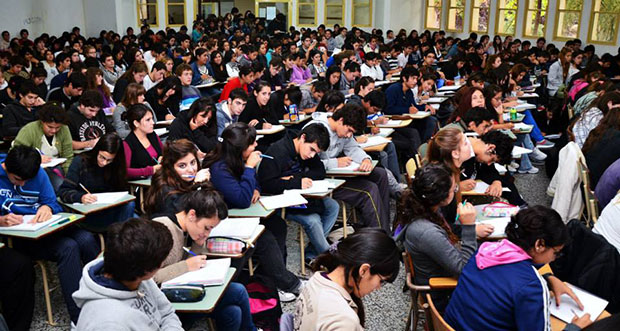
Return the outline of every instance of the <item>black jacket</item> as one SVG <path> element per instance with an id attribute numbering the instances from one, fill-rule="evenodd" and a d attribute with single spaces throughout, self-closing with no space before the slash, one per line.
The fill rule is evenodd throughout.
<path id="1" fill-rule="evenodd" d="M 68 203 L 80 202 L 83 195 L 88 193 L 78 184 L 81 184 L 92 193 L 113 192 L 125 190 L 127 188 L 119 188 L 115 187 L 105 180 L 104 173 L 104 169 L 98 166 L 90 167 L 86 164 L 81 155 L 76 155 L 73 160 L 66 175 L 64 180 L 57 193 L 63 202 Z"/>
<path id="2" fill-rule="evenodd" d="M 67 110 L 69 110 L 73 104 L 77 101 L 78 101 L 77 98 L 72 98 L 66 95 L 63 90 L 63 87 L 61 87 L 56 89 L 52 90 L 49 91 L 49 95 L 47 101 L 54 101 L 60 103 L 59 105 L 66 109 Z"/>
<path id="3" fill-rule="evenodd" d="M 615 161 L 620 158 L 620 149 L 616 146 L 620 146 L 620 131 L 610 127 L 602 136 L 602 137 L 596 144 L 591 147 L 589 151 L 584 154 L 589 171 L 591 180 L 590 187 L 595 187 L 606 169 Z"/>
<path id="4" fill-rule="evenodd" d="M 2 128 L 2 133 L 3 137 L 15 137 L 21 128 L 25 125 L 38 119 L 37 114 L 38 107 L 33 107 L 30 111 L 24 106 L 20 103 L 16 101 L 6 106 L 3 111 Z"/>
<path id="5" fill-rule="evenodd" d="M 88 119 L 78 110 L 78 104 L 74 104 L 69 111 L 69 127 L 73 141 L 85 141 L 98 138 L 107 133 L 114 132 L 115 130 L 106 118 L 104 113 L 101 109 L 92 119 Z"/>
<path id="6" fill-rule="evenodd" d="M 239 116 L 238 122 L 248 123 L 255 119 L 260 123 L 256 125 L 256 129 L 262 129 L 263 123 L 267 122 L 275 125 L 279 123 L 277 118 L 271 113 L 269 104 L 261 109 L 257 102 L 255 97 L 251 97 L 248 101 L 244 110 Z"/>
<path id="7" fill-rule="evenodd" d="M 118 104 L 120 103 L 130 82 L 127 79 L 121 78 L 119 79 L 118 79 L 114 87 L 113 95 L 112 96 L 115 103 Z"/>
<path id="8" fill-rule="evenodd" d="M 169 128 L 168 140 L 172 141 L 185 138 L 193 142 L 202 152 L 207 153 L 215 149 L 217 142 L 217 133 L 216 116 L 213 115 L 208 124 L 195 130 L 191 130 L 189 123 L 190 122 L 189 113 L 188 111 L 181 111 L 173 121 Z"/>

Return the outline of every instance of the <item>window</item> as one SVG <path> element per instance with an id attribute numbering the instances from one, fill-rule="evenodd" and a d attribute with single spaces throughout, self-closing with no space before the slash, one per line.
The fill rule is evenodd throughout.
<path id="1" fill-rule="evenodd" d="M 594 3 L 591 12 L 589 33 L 588 36 L 588 42 L 594 42 L 604 44 L 608 44 L 615 45 L 618 35 L 618 27 L 620 20 L 620 1 L 616 0 L 593 0 Z"/>
<path id="2" fill-rule="evenodd" d="M 144 25 L 144 23 L 148 24 L 152 26 L 158 26 L 157 13 L 158 13 L 157 0 L 137 0 L 138 17 L 138 26 Z"/>
<path id="3" fill-rule="evenodd" d="M 166 0 L 166 18 L 167 26 L 180 26 L 186 24 L 185 15 L 185 0 Z"/>
<path id="4" fill-rule="evenodd" d="M 470 29 L 472 32 L 483 33 L 488 33 L 488 28 L 490 13 L 490 8 L 491 0 L 472 0 L 472 7 L 471 24 Z"/>
<path id="5" fill-rule="evenodd" d="M 499 35 L 509 35 L 514 36 L 516 29 L 516 21 L 518 4 L 518 0 L 498 0 L 496 20 L 496 33 Z"/>
<path id="6" fill-rule="evenodd" d="M 526 37 L 534 37 L 532 38 L 544 37 L 546 32 L 547 13 L 548 5 L 548 0 L 528 0 L 528 1 L 525 17 L 524 31 L 523 35 Z"/>
<path id="7" fill-rule="evenodd" d="M 344 0 L 325 0 L 325 25 L 329 27 L 335 24 L 339 24 L 341 27 L 344 23 L 343 19 L 344 15 Z"/>
<path id="8" fill-rule="evenodd" d="M 218 16 L 218 2 L 201 1 L 200 6 L 200 10 L 198 10 L 198 0 L 195 0 L 195 7 L 194 7 L 196 16 L 197 15 L 199 14 L 203 16 L 202 17 L 206 18 L 207 17 L 211 14 Z"/>
<path id="9" fill-rule="evenodd" d="M 565 40 L 577 38 L 579 34 L 580 23 L 581 19 L 581 14 L 583 7 L 583 0 L 557 0 L 557 6 L 555 24 L 554 39 L 561 40 Z"/>
<path id="10" fill-rule="evenodd" d="M 372 0 L 352 0 L 352 26 L 365 27 L 370 27 L 372 24 Z"/>
<path id="11" fill-rule="evenodd" d="M 447 31 L 456 32 L 463 32 L 464 25 L 465 7 L 465 0 L 449 0 L 448 17 L 448 22 Z"/>
<path id="12" fill-rule="evenodd" d="M 425 29 L 432 29 L 437 30 L 441 29 L 442 5 L 442 0 L 427 0 L 426 16 L 425 25 Z"/>
<path id="13" fill-rule="evenodd" d="M 303 26 L 313 26 L 317 25 L 316 22 L 316 0 L 297 0 L 297 24 Z"/>
<path id="14" fill-rule="evenodd" d="M 288 0 L 255 0 L 255 13 L 258 13 L 257 17 L 261 18 L 265 18 L 268 23 L 274 19 L 277 14 L 283 14 L 286 18 L 286 30 L 291 24 L 291 9 L 292 3 Z"/>

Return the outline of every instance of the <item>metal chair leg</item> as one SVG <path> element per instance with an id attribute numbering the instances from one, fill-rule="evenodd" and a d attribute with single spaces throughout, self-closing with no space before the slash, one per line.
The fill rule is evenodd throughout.
<path id="1" fill-rule="evenodd" d="M 299 235 L 300 255 L 300 259 L 301 271 L 302 275 L 306 276 L 305 259 L 305 243 L 303 231 L 303 227 L 299 224 Z"/>

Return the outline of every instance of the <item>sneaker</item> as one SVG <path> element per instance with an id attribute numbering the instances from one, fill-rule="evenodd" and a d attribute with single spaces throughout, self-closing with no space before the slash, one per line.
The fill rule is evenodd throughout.
<path id="1" fill-rule="evenodd" d="M 543 140 L 537 143 L 536 147 L 540 149 L 546 149 L 551 148 L 555 146 L 556 145 L 548 140 L 544 139 Z"/>
<path id="2" fill-rule="evenodd" d="M 509 166 L 514 169 L 518 169 L 520 167 L 519 163 L 518 163 L 513 160 L 510 164 Z"/>
<path id="3" fill-rule="evenodd" d="M 544 161 L 547 157 L 548 156 L 544 153 L 538 148 L 534 148 L 533 152 L 529 154 L 530 159 L 534 161 Z"/>
<path id="4" fill-rule="evenodd" d="M 539 169 L 535 167 L 530 168 L 532 169 L 526 170 L 520 169 L 519 168 L 518 173 L 523 174 L 535 174 L 539 172 Z"/>
<path id="5" fill-rule="evenodd" d="M 278 293 L 280 301 L 285 303 L 294 301 L 296 299 L 296 295 L 292 293 L 283 291 L 282 290 L 278 290 Z"/>
<path id="6" fill-rule="evenodd" d="M 513 167 L 512 164 L 507 166 L 507 170 L 512 173 L 514 173 L 518 171 L 518 168 Z"/>

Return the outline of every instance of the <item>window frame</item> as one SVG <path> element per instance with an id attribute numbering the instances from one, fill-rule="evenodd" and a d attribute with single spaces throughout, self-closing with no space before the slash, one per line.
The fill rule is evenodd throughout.
<path id="1" fill-rule="evenodd" d="M 531 3 L 537 0 L 527 0 L 524 15 L 524 20 L 523 31 L 522 35 L 526 38 L 539 38 L 546 36 L 549 20 L 548 22 L 549 12 L 549 0 L 547 0 L 547 6 L 543 9 L 544 8 L 533 10 L 529 9 Z M 546 19 L 543 30 L 543 36 L 533 35 L 527 34 L 527 27 L 530 22 L 528 16 L 529 12 L 545 12 Z"/>
<path id="2" fill-rule="evenodd" d="M 341 26 L 345 25 L 344 24 L 345 10 L 345 0 L 340 0 L 341 4 L 339 5 L 331 4 L 326 1 L 328 0 L 325 0 L 324 11 L 324 23 L 327 27 L 328 24 L 332 26 L 335 24 L 339 24 Z M 342 15 L 342 19 L 341 17 L 340 22 L 334 23 L 328 23 L 328 10 L 331 6 L 333 8 L 337 7 L 341 7 Z"/>
<path id="3" fill-rule="evenodd" d="M 620 8 L 618 12 L 600 11 L 595 11 L 596 5 L 596 1 L 603 1 L 601 0 L 594 0 L 590 12 L 590 17 L 588 34 L 587 41 L 589 43 L 594 43 L 604 45 L 616 45 L 620 28 Z M 594 19 L 596 14 L 615 15 L 616 17 L 616 25 L 614 37 L 610 42 L 595 40 L 593 39 L 594 25 Z"/>
<path id="4" fill-rule="evenodd" d="M 166 27 L 180 27 L 184 25 L 188 26 L 187 25 L 186 1 L 178 2 L 173 2 L 172 5 L 175 6 L 182 6 L 183 8 L 183 23 L 179 24 L 170 24 L 169 21 L 169 15 L 168 15 L 170 3 L 169 0 L 165 0 L 165 17 Z"/>
<path id="5" fill-rule="evenodd" d="M 147 9 L 147 14 L 148 12 L 148 7 L 154 7 L 155 9 L 155 24 L 152 26 L 159 26 L 158 9 L 158 1 L 156 0 L 152 3 L 149 3 L 148 0 L 136 0 L 137 16 L 138 27 L 140 27 L 144 24 L 141 20 L 141 16 L 140 9 L 141 5 L 140 3 L 141 1 L 145 1 L 144 5 L 145 5 Z"/>
<path id="6" fill-rule="evenodd" d="M 297 9 L 296 17 L 297 25 L 301 27 L 314 27 L 318 26 L 318 18 L 317 20 L 318 13 L 317 0 L 313 0 L 313 2 L 312 3 L 306 2 L 302 2 L 298 0 L 296 2 L 296 11 Z M 300 7 L 304 6 L 308 6 L 311 5 L 314 7 L 314 23 L 310 24 L 304 24 L 300 23 Z"/>
<path id="7" fill-rule="evenodd" d="M 293 5 L 292 0 L 255 0 L 255 12 L 256 17 L 259 17 L 258 12 L 259 14 L 259 8 L 261 3 L 270 3 L 274 4 L 279 3 L 286 3 L 287 5 L 287 30 L 291 25 L 292 27 L 292 7 Z"/>
<path id="8" fill-rule="evenodd" d="M 486 30 L 480 30 L 474 29 L 473 20 L 474 13 L 476 9 L 480 10 L 478 9 L 483 8 L 475 5 L 476 0 L 470 0 L 470 32 L 474 32 L 480 34 L 480 33 L 487 34 L 488 34 L 489 30 L 489 21 L 487 21 L 487 23 Z M 488 19 L 490 19 L 491 7 L 492 1 L 489 1 L 489 8 L 488 6 L 489 15 Z"/>
<path id="9" fill-rule="evenodd" d="M 582 1 L 581 10 L 564 9 L 560 9 L 561 0 L 557 0 L 556 3 L 555 21 L 553 33 L 553 40 L 558 41 L 566 41 L 574 39 L 579 38 L 579 34 L 575 37 L 566 37 L 558 35 L 558 29 L 560 21 L 560 14 L 570 12 L 579 14 L 579 18 L 578 23 L 579 21 L 578 32 L 581 27 L 581 22 L 583 9 L 584 5 L 583 0 Z"/>
<path id="10" fill-rule="evenodd" d="M 453 32 L 462 33 L 464 30 L 465 25 L 466 7 L 466 0 L 462 0 L 463 2 L 463 6 L 452 6 L 452 1 L 456 2 L 459 0 L 447 0 L 448 2 L 446 22 L 445 31 L 448 32 Z M 463 23 L 461 29 L 450 29 L 449 25 L 450 23 L 450 19 L 451 11 L 452 9 L 459 10 L 457 9 L 462 9 L 463 13 Z M 473 4 L 473 0 L 469 0 L 472 2 Z"/>
<path id="11" fill-rule="evenodd" d="M 501 36 L 510 36 L 515 37 L 517 33 L 518 11 L 520 0 L 515 0 L 516 4 L 515 8 L 500 7 L 500 2 L 503 0 L 497 0 L 496 5 L 495 28 L 495 34 Z M 515 18 L 514 22 L 515 26 L 514 29 L 514 33 L 512 34 L 501 32 L 499 31 L 500 19 L 500 12 L 502 11 L 515 11 Z M 506 0 L 504 1 L 508 1 L 510 0 Z"/>
<path id="12" fill-rule="evenodd" d="M 434 2 L 436 0 L 425 0 L 426 2 L 424 20 L 424 26 L 425 30 L 438 31 L 442 30 L 442 24 L 443 20 L 444 10 L 443 6 L 444 0 L 439 0 L 440 4 L 440 12 L 439 27 L 437 28 L 428 26 L 428 9 L 431 8 L 438 8 L 435 6 L 429 6 L 429 2 L 432 1 Z"/>
<path id="13" fill-rule="evenodd" d="M 213 1 L 202 1 L 200 5 L 204 7 L 209 6 L 213 9 L 211 10 L 215 9 L 214 11 L 219 17 L 219 5 L 220 5 L 219 1 L 215 1 L 211 0 Z M 194 0 L 194 16 L 198 15 L 199 11 L 199 7 L 198 2 L 197 0 Z"/>
<path id="14" fill-rule="evenodd" d="M 356 6 L 356 0 L 351 0 L 351 26 L 354 27 L 372 27 L 373 23 L 373 0 L 366 0 L 368 1 L 369 13 L 369 22 L 367 25 L 359 24 L 355 24 L 355 15 L 356 7 L 362 7 L 366 7 L 366 4 L 364 2 L 363 6 L 358 5 Z M 344 13 L 343 11 L 343 15 L 344 17 Z"/>

